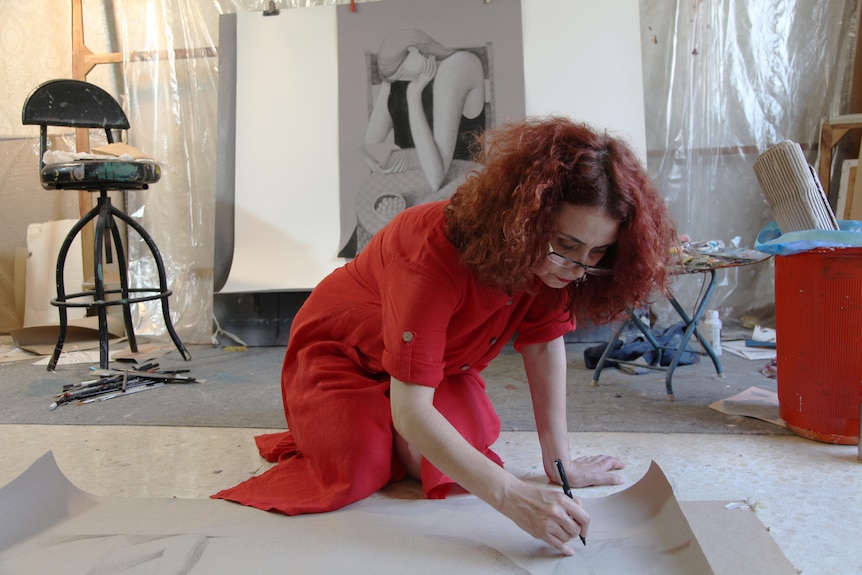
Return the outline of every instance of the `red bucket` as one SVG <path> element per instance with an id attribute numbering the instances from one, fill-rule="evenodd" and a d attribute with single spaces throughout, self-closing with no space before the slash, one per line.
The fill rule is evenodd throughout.
<path id="1" fill-rule="evenodd" d="M 787 256 L 776 256 L 775 264 L 776 336 L 779 412 L 781 418 L 794 433 L 807 438 L 828 443 L 845 444 L 859 444 L 860 408 L 862 401 L 862 248 L 826 249 L 822 248 Z"/>

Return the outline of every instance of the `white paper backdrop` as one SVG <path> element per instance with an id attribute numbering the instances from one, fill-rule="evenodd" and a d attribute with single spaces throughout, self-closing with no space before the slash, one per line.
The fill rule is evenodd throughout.
<path id="1" fill-rule="evenodd" d="M 312 289 L 324 276 L 346 261 L 337 257 L 340 235 L 338 152 L 339 147 L 336 6 L 322 6 L 281 11 L 278 17 L 263 17 L 260 12 L 238 13 L 237 32 L 235 243 L 230 273 L 222 292 L 250 292 Z M 587 0 L 531 0 L 522 2 L 526 114 L 531 115 L 562 114 L 594 124 L 629 140 L 645 157 L 644 113 L 638 0 L 620 0 L 598 3 Z"/>

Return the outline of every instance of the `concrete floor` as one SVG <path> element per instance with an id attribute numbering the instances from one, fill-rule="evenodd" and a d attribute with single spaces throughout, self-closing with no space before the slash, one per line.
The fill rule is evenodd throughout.
<path id="1" fill-rule="evenodd" d="M 857 458 L 857 447 L 823 444 L 793 436 L 629 433 L 571 433 L 575 454 L 607 453 L 619 456 L 628 464 L 622 474 L 629 485 L 640 478 L 654 459 L 667 475 L 679 500 L 747 501 L 754 504 L 756 512 L 790 562 L 804 575 L 862 574 L 862 556 L 857 545 L 862 528 L 862 463 Z M 0 454 L 0 485 L 6 485 L 46 451 L 53 451 L 60 468 L 76 486 L 95 495 L 161 498 L 201 498 L 261 471 L 268 465 L 257 456 L 252 436 L 270 430 L 196 427 L 177 427 L 0 425 L 5 447 Z M 495 447 L 511 470 L 522 477 L 542 474 L 537 438 L 533 432 L 504 432 Z M 579 490 L 584 499 L 604 496 L 624 487 L 604 487 Z"/>

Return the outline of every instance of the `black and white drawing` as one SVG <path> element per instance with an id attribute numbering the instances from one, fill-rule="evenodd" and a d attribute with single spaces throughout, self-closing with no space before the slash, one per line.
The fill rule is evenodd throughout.
<path id="1" fill-rule="evenodd" d="M 366 54 L 368 77 L 374 95 L 364 143 L 360 149 L 370 170 L 357 195 L 357 224 L 355 233 L 341 255 L 349 257 L 361 250 L 372 236 L 397 213 L 409 206 L 449 197 L 468 171 L 476 167 L 470 159 L 473 140 L 492 123 L 491 89 L 485 87 L 491 83 L 488 55 L 493 46 L 462 49 L 445 47 L 420 29 L 396 30 L 385 38 L 377 52 Z"/>
<path id="2" fill-rule="evenodd" d="M 396 0 L 362 6 L 359 14 L 339 13 L 340 123 L 341 145 L 342 239 L 339 257 L 353 257 L 363 249 L 372 236 L 404 208 L 449 197 L 472 169 L 480 167 L 471 160 L 475 138 L 498 121 L 498 108 L 502 103 L 507 120 L 523 117 L 523 78 L 521 57 L 499 62 L 500 42 L 510 45 L 519 55 L 522 50 L 519 33 L 504 39 L 505 32 L 493 28 L 492 8 L 448 1 L 425 7 L 424 13 L 417 13 L 411 0 Z M 502 66 L 504 75 L 514 76 L 518 94 L 498 101 L 494 77 Z M 356 101 L 358 93 L 365 93 L 365 108 L 361 110 Z M 353 45 L 351 52 L 364 58 L 350 57 L 342 44 Z M 348 66 L 361 67 L 361 75 L 345 70 Z M 383 29 L 383 23 L 389 28 L 372 40 L 372 32 Z M 519 30 L 520 20 L 516 18 L 509 25 Z M 460 22 L 462 30 L 453 30 L 452 22 Z M 412 6 L 404 15 L 398 8 Z"/>

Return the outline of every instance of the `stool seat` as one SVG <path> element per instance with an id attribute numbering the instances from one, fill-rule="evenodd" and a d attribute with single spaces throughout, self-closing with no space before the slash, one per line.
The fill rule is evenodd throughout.
<path id="1" fill-rule="evenodd" d="M 148 185 L 159 181 L 161 177 L 161 169 L 158 163 L 150 160 L 116 160 L 84 159 L 75 162 L 47 164 L 41 169 L 40 176 L 43 189 L 99 191 L 100 186 L 109 186 L 110 190 L 130 189 L 139 190 L 148 188 Z"/>

